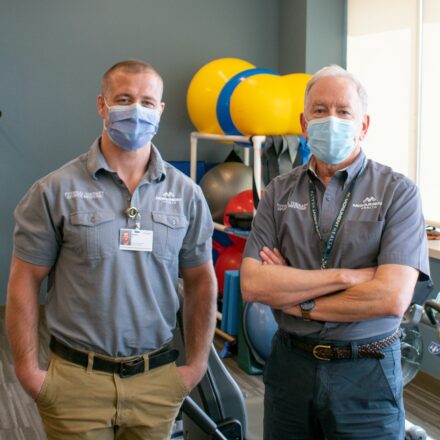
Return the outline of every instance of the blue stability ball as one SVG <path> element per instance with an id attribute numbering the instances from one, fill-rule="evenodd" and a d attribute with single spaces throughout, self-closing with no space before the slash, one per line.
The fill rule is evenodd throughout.
<path id="1" fill-rule="evenodd" d="M 269 356 L 271 351 L 271 341 L 278 327 L 270 307 L 260 303 L 246 303 L 243 314 L 243 327 L 245 338 L 252 353 L 258 362 L 263 364 Z"/>

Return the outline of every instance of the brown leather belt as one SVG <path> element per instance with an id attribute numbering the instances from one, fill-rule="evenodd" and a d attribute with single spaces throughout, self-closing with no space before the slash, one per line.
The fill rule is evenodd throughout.
<path id="1" fill-rule="evenodd" d="M 310 353 L 317 359 L 322 360 L 334 360 L 353 359 L 353 351 L 351 345 L 343 346 L 333 346 L 329 344 L 317 344 L 315 345 L 306 343 L 295 336 L 281 329 L 279 332 L 282 337 L 286 339 L 294 346 Z M 360 358 L 371 358 L 382 359 L 385 355 L 380 350 L 390 345 L 400 337 L 400 330 L 396 330 L 393 334 L 380 340 L 365 344 L 357 345 L 357 353 L 355 357 Z"/>
<path id="2" fill-rule="evenodd" d="M 143 356 L 138 356 L 122 361 L 114 361 L 95 355 L 93 358 L 93 365 L 91 369 L 111 373 L 117 373 L 122 378 L 130 377 L 134 375 L 141 374 L 145 371 L 153 369 L 167 364 L 176 361 L 179 353 L 177 349 L 170 350 L 165 348 L 148 355 L 148 367 L 145 369 L 145 362 Z M 50 342 L 50 347 L 51 351 L 64 359 L 81 366 L 88 367 L 88 353 L 84 351 L 80 351 L 72 348 L 60 342 L 52 336 Z"/>

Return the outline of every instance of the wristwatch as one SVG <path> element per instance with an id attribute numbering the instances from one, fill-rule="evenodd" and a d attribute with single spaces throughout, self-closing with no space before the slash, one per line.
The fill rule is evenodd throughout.
<path id="1" fill-rule="evenodd" d="M 311 320 L 310 312 L 312 311 L 315 305 L 315 301 L 313 300 L 309 300 L 300 304 L 300 306 L 302 317 L 304 320 L 309 321 Z"/>

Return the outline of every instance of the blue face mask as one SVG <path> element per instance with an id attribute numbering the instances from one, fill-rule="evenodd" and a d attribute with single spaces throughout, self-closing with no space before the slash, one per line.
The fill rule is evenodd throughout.
<path id="1" fill-rule="evenodd" d="M 354 121 L 341 119 L 333 116 L 324 118 L 311 120 L 307 126 L 307 142 L 313 155 L 324 162 L 330 164 L 337 164 L 342 162 L 348 158 L 355 146 L 356 126 Z"/>
<path id="2" fill-rule="evenodd" d="M 120 105 L 108 107 L 108 126 L 104 125 L 109 137 L 115 144 L 124 149 L 130 151 L 134 151 L 146 145 L 154 136 L 158 132 L 160 117 L 160 113 L 158 110 L 144 107 L 136 103 L 128 106 Z"/>

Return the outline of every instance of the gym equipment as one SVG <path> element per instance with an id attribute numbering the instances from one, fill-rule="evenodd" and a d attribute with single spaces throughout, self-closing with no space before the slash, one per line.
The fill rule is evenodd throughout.
<path id="1" fill-rule="evenodd" d="M 228 214 L 235 213 L 253 213 L 254 205 L 253 190 L 245 190 L 235 195 L 227 204 L 224 213 L 223 223 L 227 226 L 239 227 L 238 225 L 232 225 Z"/>
<path id="2" fill-rule="evenodd" d="M 195 74 L 190 83 L 187 94 L 187 107 L 190 118 L 194 125 L 201 133 L 223 134 L 217 119 L 217 102 L 219 94 L 228 81 L 238 73 L 256 67 L 249 62 L 235 58 L 222 58 L 210 62 L 205 65 Z"/>
<path id="3" fill-rule="evenodd" d="M 206 440 L 210 438 L 218 439 L 241 440 L 245 438 L 247 430 L 247 414 L 243 394 L 230 374 L 212 345 L 209 356 L 207 372 L 201 381 L 185 400 L 182 406 L 183 431 L 183 438 L 194 440 Z M 177 316 L 177 325 L 172 345 L 179 350 L 178 366 L 185 363 L 185 348 L 183 338 L 183 321 L 180 311 Z M 180 282 L 179 291 L 183 292 L 183 286 Z M 181 306 L 184 300 L 180 295 Z"/>
<path id="4" fill-rule="evenodd" d="M 254 205 L 253 190 L 246 190 L 237 194 L 230 200 L 226 206 L 224 214 L 223 223 L 227 228 L 232 228 L 246 231 L 250 231 L 253 217 Z M 243 250 L 246 243 L 246 239 L 233 234 L 228 235 L 232 242 L 241 249 Z M 228 230 L 224 231 L 228 233 Z"/>
<path id="5" fill-rule="evenodd" d="M 236 270 L 240 269 L 243 252 L 243 248 L 238 245 L 234 244 L 224 248 L 221 252 L 215 264 L 215 271 L 218 283 L 218 292 L 222 295 L 224 288 L 224 277 L 225 271 L 232 270 Z"/>
<path id="6" fill-rule="evenodd" d="M 243 312 L 243 325 L 244 337 L 251 350 L 251 352 L 256 361 L 262 365 L 264 365 L 266 360 L 270 355 L 272 339 L 278 327 L 270 307 L 264 304 L 258 303 L 246 303 Z"/>
<path id="7" fill-rule="evenodd" d="M 194 76 L 188 88 L 187 105 L 189 115 L 193 123 L 200 132 L 205 133 L 235 135 L 245 134 L 252 135 L 266 135 L 301 134 L 300 115 L 303 109 L 304 94 L 306 85 L 311 76 L 304 73 L 295 73 L 283 76 L 268 69 L 258 68 L 245 61 L 233 58 L 223 58 L 212 61 L 201 68 Z"/>
<path id="8" fill-rule="evenodd" d="M 418 324 L 421 322 L 435 326 L 438 342 L 432 341 L 428 348 L 428 352 L 433 355 L 440 355 L 440 292 L 435 300 L 428 300 L 424 302 L 423 307 L 419 304 L 415 304 L 409 309 L 409 314 L 404 317 L 403 324 L 403 328 L 416 328 L 418 333 Z M 406 420 L 405 423 L 405 440 L 424 440 L 428 439 L 426 431 L 421 427 L 413 424 Z M 417 342 L 418 349 L 423 353 L 423 346 L 421 337 L 419 333 L 420 338 Z M 414 377 L 420 367 L 419 363 L 417 370 L 412 372 L 414 375 L 410 378 Z M 421 296 L 418 301 L 421 302 Z M 402 353 L 402 360 L 403 358 L 403 351 Z M 411 363 L 412 359 L 409 360 Z"/>
<path id="9" fill-rule="evenodd" d="M 420 323 L 423 313 L 423 304 L 427 299 L 433 288 L 433 283 L 430 280 L 422 282 L 418 282 L 413 295 L 412 304 L 405 313 L 402 319 L 400 327 L 401 331 L 401 357 L 403 382 L 404 387 L 412 381 L 420 369 L 423 359 L 423 341 L 418 324 Z"/>
<path id="10" fill-rule="evenodd" d="M 286 82 L 289 90 L 289 95 L 291 99 L 292 107 L 292 113 L 294 117 L 292 121 L 291 134 L 301 134 L 302 132 L 299 115 L 303 112 L 304 108 L 304 96 L 307 84 L 311 78 L 311 75 L 303 73 L 294 73 L 283 76 L 283 78 Z"/>
<path id="11" fill-rule="evenodd" d="M 236 162 L 226 162 L 215 166 L 205 173 L 200 182 L 200 186 L 202 189 L 209 207 L 214 221 L 220 223 L 223 221 L 225 209 L 229 201 L 237 194 L 241 192 L 252 188 L 252 170 L 246 165 Z"/>
<path id="12" fill-rule="evenodd" d="M 221 318 L 221 330 L 232 336 L 236 336 L 238 331 L 239 313 L 240 290 L 239 271 L 237 270 L 228 270 L 224 272 L 224 283 L 223 300 Z"/>

